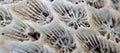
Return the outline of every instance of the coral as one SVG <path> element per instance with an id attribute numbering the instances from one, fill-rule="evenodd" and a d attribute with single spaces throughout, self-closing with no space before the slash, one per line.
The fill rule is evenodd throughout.
<path id="1" fill-rule="evenodd" d="M 120 1 L 118 0 L 1 0 L 0 3 L 0 53 L 120 53 Z"/>

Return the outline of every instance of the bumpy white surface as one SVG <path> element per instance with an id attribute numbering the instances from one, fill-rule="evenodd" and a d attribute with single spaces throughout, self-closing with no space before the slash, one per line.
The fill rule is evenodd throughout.
<path id="1" fill-rule="evenodd" d="M 1 1 L 0 2 L 0 53 L 120 53 L 120 0 L 3 0 Z"/>

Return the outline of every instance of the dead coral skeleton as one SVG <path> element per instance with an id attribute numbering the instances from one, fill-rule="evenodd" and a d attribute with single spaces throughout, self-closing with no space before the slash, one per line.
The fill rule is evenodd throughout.
<path id="1" fill-rule="evenodd" d="M 120 4 L 119 6 L 120 2 L 119 0 L 4 0 L 0 1 L 0 53 L 119 53 L 120 51 Z"/>

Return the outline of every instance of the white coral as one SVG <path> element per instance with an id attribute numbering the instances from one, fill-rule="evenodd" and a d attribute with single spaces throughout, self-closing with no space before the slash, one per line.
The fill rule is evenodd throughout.
<path id="1" fill-rule="evenodd" d="M 0 1 L 0 53 L 119 53 L 120 51 L 120 4 L 119 6 L 120 2 L 119 0 L 2 0 L 4 1 Z"/>

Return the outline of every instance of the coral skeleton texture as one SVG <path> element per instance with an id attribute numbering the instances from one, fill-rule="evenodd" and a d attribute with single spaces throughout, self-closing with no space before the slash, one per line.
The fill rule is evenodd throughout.
<path id="1" fill-rule="evenodd" d="M 120 0 L 0 0 L 0 53 L 120 53 Z"/>

